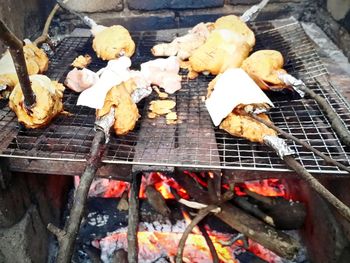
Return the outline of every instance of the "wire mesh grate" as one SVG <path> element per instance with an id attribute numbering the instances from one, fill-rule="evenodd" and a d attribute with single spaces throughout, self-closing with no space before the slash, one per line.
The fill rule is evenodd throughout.
<path id="1" fill-rule="evenodd" d="M 149 102 L 158 97 L 154 93 L 138 105 L 141 117 L 133 131 L 124 136 L 112 136 L 104 157 L 104 163 L 110 163 L 149 165 L 162 167 L 169 166 L 205 169 L 229 169 L 279 171 L 288 171 L 282 161 L 268 147 L 233 137 L 225 132 L 214 127 L 204 104 L 208 83 L 213 77 L 201 75 L 195 80 L 188 80 L 183 72 L 182 89 L 169 97 L 175 101 L 179 123 L 175 125 L 167 125 L 164 116 L 152 120 L 147 117 Z M 17 124 L 16 117 L 8 108 L 5 101 L 0 101 L 0 136 L 7 139 L 0 143 L 0 156 L 24 158 L 78 161 L 84 160 L 89 151 L 94 134 L 93 127 L 95 118 L 93 109 L 75 105 L 78 95 L 67 89 L 64 94 L 64 108 L 72 114 L 58 116 L 46 129 L 28 130 Z M 350 110 L 348 105 L 327 80 L 327 70 L 322 64 L 315 50 L 314 45 L 297 22 L 277 28 L 268 22 L 259 22 L 251 25 L 256 34 L 257 41 L 255 49 L 275 49 L 280 51 L 285 59 L 285 69 L 291 74 L 304 80 L 310 88 L 327 99 L 348 127 L 350 126 Z M 343 146 L 315 101 L 311 99 L 301 99 L 290 93 L 270 93 L 269 95 L 276 106 L 270 113 L 272 121 L 282 129 L 293 134 L 335 159 L 349 165 L 349 149 Z M 90 54 L 93 61 L 88 68 L 95 71 L 105 66 L 106 62 L 99 60 L 91 48 L 91 38 L 80 38 L 70 37 L 64 39 L 51 59 L 48 75 L 53 79 L 63 82 L 74 58 L 79 55 Z M 150 49 L 157 41 L 158 32 L 138 32 L 132 35 L 137 45 L 136 53 L 133 57 L 133 67 L 137 69 L 140 63 L 153 59 Z M 298 160 L 311 172 L 322 173 L 342 173 L 338 168 L 326 165 L 319 157 L 288 140 L 289 145 L 296 151 Z"/>

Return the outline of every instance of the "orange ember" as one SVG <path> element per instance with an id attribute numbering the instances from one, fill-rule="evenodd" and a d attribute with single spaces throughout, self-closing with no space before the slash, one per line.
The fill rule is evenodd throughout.
<path id="1" fill-rule="evenodd" d="M 129 183 L 121 181 L 119 181 L 111 180 L 108 185 L 108 187 L 103 196 L 103 197 L 107 198 L 120 197 L 123 193 L 124 191 L 129 189 Z"/>
<path id="2" fill-rule="evenodd" d="M 280 181 L 279 179 L 266 179 L 262 180 L 252 181 L 247 181 L 243 183 L 236 184 L 234 189 L 236 194 L 241 196 L 242 195 L 246 195 L 245 193 L 240 190 L 242 189 L 247 189 L 251 191 L 264 196 L 277 197 L 277 196 L 286 197 L 287 195 L 286 190 L 284 186 Z"/>
<path id="3" fill-rule="evenodd" d="M 178 246 L 182 233 L 154 232 L 138 232 L 139 258 L 139 262 L 151 262 L 159 258 L 160 255 L 166 255 L 170 258 L 174 258 L 177 252 Z M 192 262 L 203 263 L 212 262 L 212 257 L 206 242 L 202 235 L 190 234 L 187 239 L 183 255 L 184 262 Z M 222 246 L 218 241 L 220 239 L 216 237 L 211 237 L 221 262 L 240 263 L 234 257 L 234 248 Z M 117 244 L 119 248 L 123 248 L 127 250 L 127 233 L 116 233 L 101 240 L 100 243 L 103 255 L 104 251 L 104 247 L 109 248 L 111 243 L 113 244 Z"/>
<path id="4" fill-rule="evenodd" d="M 143 178 L 140 190 L 140 194 L 139 197 L 142 198 L 146 198 L 145 194 L 145 190 L 146 186 L 150 184 L 154 186 L 156 190 L 160 192 L 165 199 L 174 199 L 174 197 L 172 193 L 171 192 L 170 187 L 177 191 L 177 192 L 180 196 L 182 198 L 188 199 L 189 197 L 187 193 L 184 188 L 181 187 L 173 178 L 169 178 L 159 172 L 150 172 L 146 178 L 146 180 L 144 176 Z"/>

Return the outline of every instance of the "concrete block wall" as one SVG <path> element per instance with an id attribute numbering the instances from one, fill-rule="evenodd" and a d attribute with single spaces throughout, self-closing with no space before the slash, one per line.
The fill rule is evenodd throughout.
<path id="1" fill-rule="evenodd" d="M 125 26 L 130 30 L 165 29 L 165 28 L 190 27 L 202 21 L 213 21 L 220 16 L 224 14 L 233 14 L 240 15 L 252 5 L 260 2 L 260 0 L 141 0 L 116 0 L 112 1 L 104 0 L 99 1 L 87 0 L 69 0 L 68 5 L 74 10 L 86 13 L 97 22 L 104 25 L 109 26 L 113 24 L 120 24 Z M 306 0 L 271 0 L 258 19 L 270 19 L 286 17 L 300 14 Z M 60 17 L 60 25 L 66 27 L 68 31 L 77 26 L 83 26 L 78 20 L 66 13 L 62 13 Z"/>
<path id="2" fill-rule="evenodd" d="M 54 5 L 55 1 L 53 0 L 28 0 L 24 1 L 14 0 L 0 0 L 0 18 L 20 39 L 27 38 L 32 39 L 36 37 L 38 33 L 42 30 L 47 16 Z M 0 41 L 0 55 L 5 49 L 4 45 Z"/>

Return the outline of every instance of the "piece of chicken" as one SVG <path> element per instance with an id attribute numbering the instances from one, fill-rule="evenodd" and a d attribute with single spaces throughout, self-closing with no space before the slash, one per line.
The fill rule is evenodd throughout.
<path id="1" fill-rule="evenodd" d="M 38 48 L 37 46 L 31 43 L 24 44 L 23 51 L 27 67 L 28 74 L 31 75 L 43 73 L 48 69 L 49 60 L 47 56 L 43 50 Z M 8 50 L 1 59 L 0 64 L 0 86 L 6 86 L 11 89 L 18 84 L 18 80 L 17 74 L 16 72 L 12 58 Z"/>
<path id="2" fill-rule="evenodd" d="M 91 63 L 92 59 L 90 55 L 86 54 L 83 56 L 84 55 L 80 55 L 76 58 L 74 60 L 71 65 L 76 68 L 80 68 L 81 69 L 85 68 Z"/>
<path id="3" fill-rule="evenodd" d="M 163 43 L 155 45 L 151 50 L 154 56 L 177 56 L 181 60 L 185 60 L 189 58 L 193 52 L 195 50 L 199 47 L 204 44 L 211 31 L 213 28 L 213 23 L 199 23 L 185 35 L 180 37 L 175 38 L 171 43 Z"/>
<path id="4" fill-rule="evenodd" d="M 38 128 L 42 127 L 46 125 L 57 115 L 63 111 L 63 107 L 62 100 L 63 96 L 64 86 L 56 81 L 52 81 L 47 77 L 43 75 L 31 75 L 30 78 L 32 88 L 36 98 L 36 102 L 33 107 L 27 110 L 24 105 L 24 97 L 21 89 L 19 84 L 16 85 L 11 94 L 9 98 L 9 107 L 16 113 L 19 122 L 24 124 L 28 128 Z"/>
<path id="5" fill-rule="evenodd" d="M 180 68 L 179 60 L 176 57 L 172 56 L 165 59 L 161 58 L 149 61 L 141 64 L 141 72 L 149 83 L 156 85 L 163 88 L 167 93 L 172 94 L 181 88 L 181 79 L 182 79 L 180 75 L 178 75 Z"/>
<path id="6" fill-rule="evenodd" d="M 235 68 L 240 67 L 244 59 L 248 57 L 249 52 L 251 48 L 245 41 L 242 41 L 240 37 L 237 37 L 237 34 L 229 30 L 225 29 L 216 30 L 211 33 L 204 45 L 195 50 L 192 55 L 189 59 L 190 65 L 190 70 L 197 72 L 208 72 L 214 75 L 224 72 L 227 68 Z"/>
<path id="7" fill-rule="evenodd" d="M 287 72 L 282 68 L 284 63 L 283 57 L 281 53 L 275 50 L 259 50 L 250 55 L 248 58 L 243 61 L 241 68 L 247 72 L 250 76 L 257 84 L 262 90 L 280 89 L 288 86 L 279 78 L 279 74 L 286 74 Z"/>
<path id="8" fill-rule="evenodd" d="M 225 29 L 229 30 L 237 34 L 237 38 L 239 37 L 241 41 L 245 41 L 250 46 L 251 50 L 255 44 L 255 36 L 253 32 L 238 16 L 232 15 L 227 15 L 229 16 L 224 16 L 219 18 L 215 21 L 214 26 L 216 30 Z"/>
<path id="9" fill-rule="evenodd" d="M 65 85 L 76 92 L 81 92 L 89 88 L 94 85 L 97 82 L 98 78 L 98 74 L 88 69 L 84 68 L 82 70 L 78 70 L 77 68 L 72 69 L 67 75 L 65 82 Z"/>
<path id="10" fill-rule="evenodd" d="M 252 142 L 264 143 L 264 136 L 269 135 L 273 136 L 277 136 L 277 134 L 274 130 L 246 115 L 241 115 L 234 111 L 228 115 L 222 122 L 220 128 L 226 131 L 232 135 L 235 136 L 244 138 Z M 263 113 L 256 115 L 259 117 L 267 121 L 270 121 L 267 115 Z"/>
<path id="11" fill-rule="evenodd" d="M 117 86 L 111 88 L 107 94 L 103 108 L 97 111 L 97 117 L 101 117 L 109 113 L 111 107 L 115 107 L 115 116 L 114 130 L 117 135 L 123 135 L 134 129 L 136 123 L 140 116 L 138 110 L 137 105 L 133 101 L 131 97 L 132 92 L 136 89 L 136 85 L 132 79 L 123 82 Z"/>
<path id="12" fill-rule="evenodd" d="M 96 34 L 93 40 L 93 48 L 96 53 L 98 57 L 104 60 L 110 60 L 115 59 L 123 55 L 130 57 L 134 54 L 135 48 L 135 44 L 130 35 L 128 30 L 119 25 L 115 25 L 110 27 L 105 28 L 97 33 Z"/>

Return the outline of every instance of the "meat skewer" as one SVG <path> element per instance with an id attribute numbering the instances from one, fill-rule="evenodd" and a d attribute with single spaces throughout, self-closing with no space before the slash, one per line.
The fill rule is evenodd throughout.
<path id="1" fill-rule="evenodd" d="M 317 192 L 325 199 L 336 208 L 338 212 L 346 218 L 346 220 L 350 221 L 350 208 L 348 207 L 330 192 L 317 180 L 301 165 L 293 158 L 294 151 L 289 148 L 284 140 L 278 137 L 277 136 L 277 132 L 247 114 L 255 114 L 260 111 L 258 118 L 264 120 L 267 124 L 271 122 L 267 116 L 268 115 L 262 115 L 261 110 L 253 104 L 246 104 L 242 103 L 235 106 L 232 111 L 221 123 L 220 128 L 223 129 L 234 136 L 245 138 L 252 142 L 258 142 L 266 145 L 272 148 L 287 165 L 289 167 L 299 174 L 309 185 L 313 189 Z M 227 83 L 235 83 L 234 78 L 238 76 L 240 79 L 244 78 L 244 74 L 236 74 L 235 76 L 235 71 L 229 70 L 217 78 L 214 87 L 209 88 L 210 93 L 207 102 L 207 107 L 211 116 L 215 116 L 211 107 L 208 108 L 208 100 L 210 105 L 216 99 L 221 97 L 217 93 L 232 89 Z M 256 86 L 255 88 L 257 93 L 260 87 Z M 242 93 L 242 89 L 238 89 L 240 93 Z M 223 78 L 227 82 L 221 81 Z M 240 99 L 244 102 L 244 97 Z M 244 82 L 248 85 L 250 82 Z M 248 93 L 245 97 L 249 97 Z M 251 87 L 252 92 L 254 87 Z M 236 72 L 239 72 L 238 68 Z"/>
<path id="2" fill-rule="evenodd" d="M 303 81 L 297 79 L 290 75 L 282 68 L 284 63 L 283 57 L 281 53 L 275 50 L 259 50 L 250 55 L 248 58 L 243 61 L 241 68 L 244 69 L 262 90 L 279 90 L 292 87 L 302 98 L 306 94 L 316 101 L 330 122 L 332 127 L 339 137 L 340 139 L 345 145 L 350 146 L 350 132 L 325 98 L 322 97 L 306 86 Z"/>
<path id="3" fill-rule="evenodd" d="M 110 60 L 118 58 L 122 56 L 126 56 L 130 57 L 134 54 L 135 48 L 135 44 L 130 35 L 127 29 L 120 25 L 115 25 L 108 27 L 103 26 L 98 24 L 92 19 L 77 12 L 73 10 L 65 3 L 57 0 L 58 5 L 62 8 L 75 15 L 82 20 L 82 22 L 91 28 L 91 32 L 94 36 L 93 43 L 93 48 L 96 53 L 98 57 L 104 60 Z"/>

